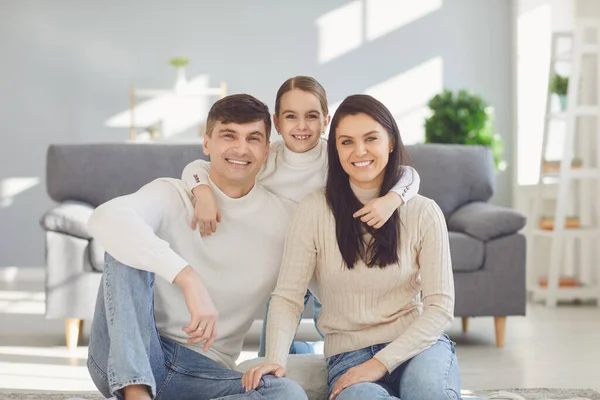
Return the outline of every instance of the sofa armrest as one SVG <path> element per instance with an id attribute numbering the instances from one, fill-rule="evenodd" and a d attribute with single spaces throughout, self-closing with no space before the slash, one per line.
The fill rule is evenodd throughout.
<path id="1" fill-rule="evenodd" d="M 526 220 L 525 216 L 520 213 L 508 208 L 493 205 L 483 202 L 472 202 L 458 209 L 448 220 L 448 230 L 461 232 L 484 241 L 516 233 L 525 226 Z"/>
<path id="2" fill-rule="evenodd" d="M 63 233 L 88 240 L 92 238 L 87 227 L 88 221 L 94 211 L 94 207 L 82 202 L 69 201 L 62 203 L 46 212 L 40 221 L 41 226 L 47 231 L 51 231 Z"/>

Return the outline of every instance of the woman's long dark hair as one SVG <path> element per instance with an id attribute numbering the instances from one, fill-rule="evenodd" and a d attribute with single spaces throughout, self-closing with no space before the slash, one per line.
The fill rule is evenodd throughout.
<path id="1" fill-rule="evenodd" d="M 326 198 L 335 218 L 336 224 L 336 235 L 339 249 L 348 269 L 352 269 L 360 257 L 369 268 L 377 266 L 382 268 L 390 264 L 398 262 L 398 254 L 400 231 L 400 221 L 398 212 L 394 213 L 388 221 L 379 229 L 375 229 L 362 222 L 359 218 L 354 218 L 353 214 L 364 206 L 351 189 L 349 176 L 342 167 L 336 145 L 337 139 L 336 131 L 341 120 L 347 116 L 363 113 L 377 121 L 388 133 L 391 144 L 391 151 L 384 173 L 384 177 L 379 196 L 387 194 L 402 177 L 403 171 L 400 167 L 408 162 L 408 157 L 400 136 L 398 127 L 390 111 L 380 102 L 371 96 L 367 95 L 353 95 L 346 98 L 337 109 L 332 120 L 328 143 L 328 158 L 329 166 L 326 187 Z M 369 243 L 364 243 L 363 236 L 365 231 L 373 237 Z"/>

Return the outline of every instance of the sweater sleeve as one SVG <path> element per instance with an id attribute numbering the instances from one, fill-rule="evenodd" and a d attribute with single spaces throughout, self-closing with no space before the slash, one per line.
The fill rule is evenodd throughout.
<path id="1" fill-rule="evenodd" d="M 321 191 L 310 195 L 301 202 L 297 208 L 288 229 L 282 264 L 275 290 L 271 298 L 269 307 L 266 338 L 266 362 L 275 363 L 285 367 L 290 346 L 297 329 L 299 319 L 304 307 L 303 299 L 316 266 L 316 247 L 315 243 L 316 215 Z"/>
<path id="2" fill-rule="evenodd" d="M 113 199 L 99 206 L 93 213 L 88 222 L 88 227 L 91 234 L 111 255 L 124 264 L 138 269 L 156 273 L 171 283 L 178 273 L 189 263 L 171 249 L 169 243 L 159 237 L 157 233 L 163 221 L 167 221 L 184 209 L 181 196 L 177 189 L 171 184 L 163 180 L 156 180 L 143 187 L 135 193 Z"/>
<path id="3" fill-rule="evenodd" d="M 396 193 L 402 198 L 405 203 L 412 199 L 418 194 L 420 185 L 420 176 L 416 170 L 416 169 L 410 166 L 401 166 L 402 169 L 404 169 L 404 173 L 400 179 L 397 183 L 391 190 L 391 191 Z"/>
<path id="4" fill-rule="evenodd" d="M 417 260 L 420 269 L 423 309 L 422 314 L 395 340 L 374 356 L 385 365 L 390 373 L 403 363 L 435 344 L 440 336 L 452 324 L 454 309 L 454 286 L 447 229 L 443 213 L 434 201 L 425 205 L 419 217 L 421 243 Z"/>
<path id="5" fill-rule="evenodd" d="M 209 178 L 210 162 L 204 160 L 198 159 L 188 164 L 184 169 L 182 173 L 182 180 L 186 183 L 187 187 L 190 192 L 197 186 L 202 185 L 209 185 Z"/>

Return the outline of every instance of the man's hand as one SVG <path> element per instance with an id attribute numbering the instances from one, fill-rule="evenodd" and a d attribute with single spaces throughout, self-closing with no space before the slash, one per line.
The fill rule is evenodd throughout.
<path id="1" fill-rule="evenodd" d="M 209 236 L 217 230 L 217 222 L 220 222 L 221 218 L 216 200 L 211 188 L 207 185 L 200 185 L 195 187 L 192 191 L 195 197 L 194 215 L 191 226 L 194 231 L 198 225 L 201 236 Z"/>
<path id="2" fill-rule="evenodd" d="M 330 398 L 330 400 L 334 399 L 346 388 L 358 383 L 365 382 L 376 382 L 382 378 L 388 372 L 387 369 L 379 360 L 373 358 L 363 363 L 350 369 L 338 379 L 333 388 Z"/>
<path id="3" fill-rule="evenodd" d="M 398 208 L 404 203 L 402 199 L 396 192 L 391 192 L 382 197 L 371 200 L 362 208 L 353 214 L 354 219 L 360 217 L 361 221 L 374 228 L 377 229 L 381 228 Z"/>
<path id="4" fill-rule="evenodd" d="M 258 386 L 263 375 L 271 374 L 274 375 L 279 378 L 280 378 L 286 375 L 286 369 L 282 366 L 278 364 L 270 363 L 264 363 L 253 367 L 244 374 L 242 378 L 242 384 L 246 391 L 255 390 Z"/>
<path id="5" fill-rule="evenodd" d="M 213 303 L 209 293 L 197 272 L 191 266 L 187 266 L 174 278 L 174 283 L 181 287 L 183 291 L 187 308 L 190 314 L 191 320 L 189 325 L 182 329 L 190 338 L 186 341 L 189 343 L 200 343 L 205 342 L 203 350 L 207 351 L 214 341 L 217 335 L 217 331 L 218 313 Z"/>

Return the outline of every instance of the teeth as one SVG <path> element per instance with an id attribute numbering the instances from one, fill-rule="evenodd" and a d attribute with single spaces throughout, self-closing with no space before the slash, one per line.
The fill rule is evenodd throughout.
<path id="1" fill-rule="evenodd" d="M 239 165 L 248 165 L 249 163 L 250 162 L 242 161 L 235 160 L 229 159 L 227 159 L 228 162 Z"/>
<path id="2" fill-rule="evenodd" d="M 358 167 L 362 167 L 370 165 L 373 161 L 365 161 L 363 162 L 356 162 L 352 164 L 356 166 Z"/>
<path id="3" fill-rule="evenodd" d="M 309 135 L 305 135 L 301 136 L 297 135 L 294 135 L 295 138 L 300 140 L 304 140 L 309 138 L 311 136 Z"/>

